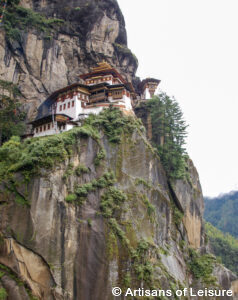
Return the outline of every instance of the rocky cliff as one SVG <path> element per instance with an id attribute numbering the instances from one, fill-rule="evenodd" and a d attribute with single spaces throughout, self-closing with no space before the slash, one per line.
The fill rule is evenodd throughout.
<path id="1" fill-rule="evenodd" d="M 4 27 L 0 27 L 0 77 L 2 80 L 11 81 L 18 85 L 22 94 L 22 100 L 25 100 L 25 106 L 28 113 L 28 118 L 32 118 L 36 114 L 36 109 L 43 100 L 56 90 L 75 82 L 79 82 L 79 75 L 86 72 L 99 61 L 105 60 L 115 67 L 130 81 L 135 80 L 135 72 L 137 68 L 137 59 L 127 47 L 127 40 L 124 19 L 116 0 L 64 0 L 60 1 L 52 0 L 21 0 L 20 4 L 24 7 L 40 13 L 51 19 L 57 18 L 63 21 L 57 29 L 47 35 L 38 28 L 31 26 L 32 22 L 26 27 L 20 30 L 20 35 L 18 39 L 14 38 L 6 38 Z M 27 13 L 25 15 L 20 12 L 21 20 L 26 23 L 27 21 Z"/>
<path id="2" fill-rule="evenodd" d="M 15 140 L 9 142 L 3 146 L 0 155 L 1 161 L 5 161 L 4 168 L 1 173 L 1 192 L 0 207 L 1 213 L 0 230 L 1 234 L 0 255 L 1 284 L 9 294 L 9 299 L 29 299 L 33 295 L 40 299 L 114 299 L 111 293 L 112 286 L 120 286 L 124 291 L 127 287 L 171 290 L 174 294 L 177 289 L 187 287 L 201 288 L 210 287 L 236 288 L 235 276 L 219 264 L 208 252 L 203 227 L 203 202 L 201 188 L 196 170 L 190 160 L 188 172 L 190 180 L 169 182 L 158 158 L 145 136 L 142 125 L 135 119 L 121 116 L 119 112 L 109 111 L 102 116 L 95 117 L 82 126 L 64 134 L 37 139 L 26 140 L 23 144 Z"/>
<path id="3" fill-rule="evenodd" d="M 238 290 L 236 278 L 231 272 L 220 265 L 210 253 L 203 227 L 203 199 L 198 174 L 192 162 L 188 161 L 187 180 L 168 180 L 159 158 L 147 139 L 142 124 L 135 118 L 124 117 L 117 111 L 110 111 L 87 120 L 83 126 L 56 136 L 20 141 L 14 138 L 0 148 L 0 295 L 3 300 L 5 290 L 10 300 L 35 299 L 64 299 L 97 300 L 114 299 L 111 292 L 113 286 L 120 286 L 124 292 L 128 287 L 169 290 L 173 291 L 170 299 L 176 299 L 175 290 L 187 287 L 200 288 L 213 287 Z M 57 89 L 79 80 L 78 75 L 89 70 L 95 63 L 104 59 L 117 68 L 129 80 L 136 82 L 135 75 L 137 60 L 127 47 L 124 19 L 115 0 L 61 0 L 21 0 L 22 7 L 38 12 L 49 18 L 63 20 L 58 29 L 46 36 L 45 31 L 33 27 L 19 28 L 17 40 L 7 36 L 4 27 L 0 27 L 0 41 L 1 79 L 14 82 L 19 86 L 29 118 L 33 117 L 37 107 L 48 95 Z M 27 15 L 26 11 L 20 10 L 21 17 Z M 145 123 L 149 125 L 150 121 L 146 116 Z"/>

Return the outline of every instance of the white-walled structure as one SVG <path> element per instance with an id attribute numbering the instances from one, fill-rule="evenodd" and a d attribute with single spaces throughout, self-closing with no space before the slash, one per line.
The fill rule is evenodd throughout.
<path id="1" fill-rule="evenodd" d="M 153 78 L 148 78 L 144 80 L 143 80 L 140 85 L 141 86 L 142 96 L 141 98 L 144 100 L 146 100 L 151 99 L 154 95 L 160 82 L 161 81 Z"/>
<path id="2" fill-rule="evenodd" d="M 38 113 L 36 119 L 30 123 L 33 125 L 33 135 L 34 137 L 54 134 L 69 130 L 75 126 L 80 124 L 80 120 L 86 117 L 90 114 L 99 114 L 104 108 L 108 108 L 110 106 L 117 107 L 125 113 L 133 115 L 134 113 L 132 105 L 133 100 L 138 98 L 138 93 L 136 93 L 132 84 L 127 82 L 115 69 L 105 62 L 102 62 L 89 73 L 80 75 L 80 78 L 84 80 L 84 84 L 76 83 L 54 92 L 38 109 Z M 160 81 L 155 79 L 147 79 L 141 82 L 141 91 L 140 98 L 144 99 L 148 99 L 152 97 Z"/>

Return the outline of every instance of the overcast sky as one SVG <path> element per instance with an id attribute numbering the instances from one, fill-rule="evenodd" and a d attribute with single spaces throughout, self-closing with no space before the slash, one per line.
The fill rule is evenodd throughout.
<path id="1" fill-rule="evenodd" d="M 212 196 L 238 189 L 238 75 L 238 0 L 122 0 L 118 1 L 125 18 L 129 47 L 139 60 L 138 76 L 142 78 L 149 77 L 154 77 L 162 80 L 160 88 L 170 95 L 174 95 L 183 110 L 186 121 L 189 125 L 189 134 L 187 146 L 188 152 L 199 172 L 204 195 Z"/>

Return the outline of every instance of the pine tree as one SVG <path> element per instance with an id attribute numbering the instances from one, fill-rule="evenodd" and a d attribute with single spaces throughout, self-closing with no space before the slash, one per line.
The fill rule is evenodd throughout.
<path id="1" fill-rule="evenodd" d="M 185 144 L 185 139 L 187 135 L 187 126 L 183 118 L 183 114 L 176 100 L 170 97 L 163 92 L 147 102 L 151 114 L 152 128 L 152 132 L 153 134 L 152 141 L 155 146 L 158 150 L 162 163 L 167 173 L 170 178 L 183 178 L 185 174 L 185 166 L 186 150 L 184 146 Z"/>

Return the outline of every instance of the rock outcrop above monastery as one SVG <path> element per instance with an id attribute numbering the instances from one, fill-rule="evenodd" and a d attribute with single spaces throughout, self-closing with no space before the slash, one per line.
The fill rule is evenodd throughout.
<path id="1" fill-rule="evenodd" d="M 127 39 L 124 19 L 116 0 L 102 0 L 98 1 L 94 0 L 87 1 L 83 0 L 58 1 L 48 0 L 21 0 L 20 4 L 24 7 L 29 8 L 50 18 L 58 18 L 64 21 L 57 31 L 53 32 L 50 36 L 46 36 L 34 29 L 29 29 L 21 32 L 21 40 L 6 40 L 5 32 L 2 26 L 0 29 L 0 62 L 1 66 L 0 75 L 0 79 L 10 81 L 16 83 L 20 88 L 22 97 L 25 101 L 25 107 L 28 112 L 28 118 L 32 119 L 36 115 L 36 110 L 40 103 L 48 97 L 51 93 L 72 83 L 80 81 L 79 75 L 87 72 L 100 61 L 105 60 L 115 67 L 129 81 L 134 80 L 137 67 L 137 59 L 127 47 Z"/>

